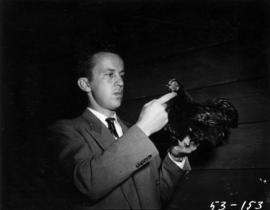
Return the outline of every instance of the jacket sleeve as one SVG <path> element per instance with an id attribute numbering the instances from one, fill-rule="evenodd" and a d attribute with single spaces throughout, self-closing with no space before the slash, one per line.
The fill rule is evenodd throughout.
<path id="1" fill-rule="evenodd" d="M 78 190 L 89 197 L 93 201 L 100 199 L 119 185 L 133 173 L 140 168 L 149 162 L 153 157 L 158 155 L 157 149 L 147 136 L 135 125 L 130 128 L 114 143 L 103 151 L 96 152 L 91 146 L 91 141 L 94 141 L 93 137 L 89 136 L 90 139 L 86 141 L 84 136 L 72 126 L 66 123 L 60 122 L 51 128 L 51 139 L 57 146 L 57 158 L 65 173 L 72 181 Z"/>
<path id="2" fill-rule="evenodd" d="M 182 169 L 178 166 L 169 158 L 168 154 L 167 154 L 162 162 L 159 175 L 160 183 L 159 189 L 162 203 L 167 203 L 170 199 L 178 183 L 183 176 L 191 170 L 191 168 L 188 159 L 186 159 L 184 166 Z"/>

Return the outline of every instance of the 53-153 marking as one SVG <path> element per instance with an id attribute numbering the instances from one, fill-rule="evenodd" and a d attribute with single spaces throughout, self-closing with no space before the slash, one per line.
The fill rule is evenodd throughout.
<path id="1" fill-rule="evenodd" d="M 210 210 L 225 210 L 229 208 L 230 206 L 230 209 L 245 210 L 258 210 L 263 208 L 263 201 L 256 201 L 252 200 L 250 201 L 244 201 L 241 203 L 232 203 L 225 201 L 212 201 L 210 204 Z"/>

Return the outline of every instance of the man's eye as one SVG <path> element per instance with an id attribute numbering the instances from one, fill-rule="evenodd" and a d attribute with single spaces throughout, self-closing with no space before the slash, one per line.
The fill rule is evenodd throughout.
<path id="1" fill-rule="evenodd" d="M 110 77 L 113 77 L 113 73 L 107 73 L 106 75 Z"/>

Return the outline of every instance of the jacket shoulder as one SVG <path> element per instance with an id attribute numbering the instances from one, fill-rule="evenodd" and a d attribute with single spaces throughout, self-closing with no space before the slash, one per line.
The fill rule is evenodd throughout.
<path id="1" fill-rule="evenodd" d="M 49 126 L 48 129 L 49 131 L 54 132 L 58 131 L 59 132 L 67 130 L 76 130 L 84 128 L 87 126 L 87 123 L 83 120 L 81 116 L 71 119 L 64 119 L 58 120 Z"/>

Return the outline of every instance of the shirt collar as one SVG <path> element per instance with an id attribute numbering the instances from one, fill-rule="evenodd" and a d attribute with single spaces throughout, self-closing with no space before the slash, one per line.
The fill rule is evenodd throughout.
<path id="1" fill-rule="evenodd" d="M 107 128 L 108 126 L 106 120 L 106 118 L 108 118 L 107 116 L 89 107 L 86 108 L 93 113 Z M 117 117 L 116 113 L 115 112 L 113 116 L 110 117 L 115 118 L 115 120 L 118 124 Z"/>

